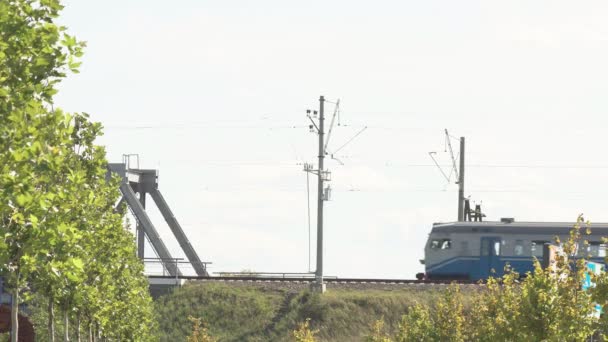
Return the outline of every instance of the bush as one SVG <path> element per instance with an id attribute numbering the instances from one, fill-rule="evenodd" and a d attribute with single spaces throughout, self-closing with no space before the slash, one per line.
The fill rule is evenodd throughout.
<path id="1" fill-rule="evenodd" d="M 586 341 L 593 335 L 605 338 L 604 332 L 608 322 L 606 317 L 597 318 L 595 304 L 599 303 L 605 309 L 608 301 L 608 272 L 591 276 L 596 286 L 586 290 L 581 289 L 586 276 L 587 266 L 585 259 L 577 257 L 577 246 L 585 244 L 582 234 L 590 234 L 589 224 L 580 215 L 567 240 L 564 244 L 556 238 L 556 244 L 562 248 L 552 265 L 544 269 L 536 259 L 534 271 L 529 273 L 521 280 L 518 274 L 507 268 L 503 277 L 488 279 L 484 289 L 473 296 L 473 303 L 469 314 L 464 311 L 463 298 L 457 285 L 449 286 L 434 306 L 415 305 L 403 317 L 395 338 L 396 342 L 426 341 Z M 382 336 L 382 321 L 374 325 L 370 336 Z M 370 341 L 392 341 L 387 337 L 383 339 L 371 339 Z"/>

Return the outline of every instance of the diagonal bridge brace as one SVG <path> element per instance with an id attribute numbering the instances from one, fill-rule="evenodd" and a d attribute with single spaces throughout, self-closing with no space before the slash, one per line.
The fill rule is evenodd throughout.
<path id="1" fill-rule="evenodd" d="M 129 168 L 127 163 L 111 163 L 108 167 L 110 172 L 118 174 L 122 179 L 120 190 L 123 196 L 118 204 L 126 202 L 137 220 L 138 254 L 140 258 L 144 258 L 144 234 L 160 259 L 163 266 L 171 276 L 182 275 L 177 265 L 176 259 L 172 257 L 158 233 L 154 225 L 145 211 L 145 194 L 150 194 L 185 254 L 198 276 L 209 276 L 205 263 L 201 261 L 162 195 L 158 189 L 157 171 L 153 170 Z M 139 192 L 139 199 L 135 193 Z"/>

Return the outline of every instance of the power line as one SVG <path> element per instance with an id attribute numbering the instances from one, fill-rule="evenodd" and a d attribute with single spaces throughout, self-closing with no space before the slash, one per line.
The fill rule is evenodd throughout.
<path id="1" fill-rule="evenodd" d="M 531 193 L 554 194 L 604 194 L 608 193 L 608 189 L 583 190 L 567 189 L 560 190 L 523 188 L 525 189 L 508 189 L 474 188 L 469 191 L 484 193 Z M 455 189 L 440 190 L 435 188 L 403 188 L 395 187 L 378 189 L 360 188 L 354 189 L 346 187 L 338 187 L 333 189 L 342 193 L 351 193 L 355 192 L 368 193 L 399 192 L 439 193 L 455 193 L 459 191 Z M 201 189 L 207 192 L 228 192 L 232 193 L 237 192 L 241 192 L 245 193 L 250 192 L 260 193 L 265 191 L 276 192 L 301 193 L 306 191 L 305 187 L 300 188 L 296 187 L 274 188 L 270 190 L 266 187 L 234 188 L 228 188 L 224 187 L 215 189 L 206 187 Z"/>
<path id="2" fill-rule="evenodd" d="M 162 125 L 135 125 L 131 126 L 125 125 L 112 125 L 104 126 L 104 129 L 117 130 L 167 130 L 190 129 L 266 129 L 270 130 L 275 129 L 294 129 L 307 128 L 303 125 L 290 125 L 288 124 L 279 126 L 257 125 L 216 125 L 198 124 L 194 123 L 192 124 L 176 125 L 172 124 Z"/>
<path id="3" fill-rule="evenodd" d="M 340 100 L 338 99 L 335 104 L 335 107 L 333 115 L 330 124 L 326 139 L 325 140 L 324 150 L 327 151 L 328 146 L 331 136 L 331 134 L 333 130 L 336 117 L 339 115 L 339 106 Z"/>
<path id="4" fill-rule="evenodd" d="M 200 164 L 208 166 L 256 166 L 273 167 L 277 166 L 294 167 L 302 166 L 300 161 L 282 161 L 278 160 L 260 161 L 207 160 L 185 159 L 183 160 L 163 160 L 167 163 L 189 163 Z M 591 169 L 608 169 L 608 165 L 561 165 L 539 164 L 465 164 L 469 168 L 513 168 L 536 169 Z M 355 165 L 366 165 L 366 166 L 415 168 L 432 167 L 437 167 L 437 164 L 415 163 L 402 163 L 389 160 L 368 160 L 363 159 L 359 160 L 350 160 L 348 164 Z M 438 164 L 442 167 L 452 167 L 452 164 Z"/>
<path id="5" fill-rule="evenodd" d="M 362 129 L 346 142 L 341 146 L 333 152 L 334 154 L 338 152 L 348 145 L 350 143 L 366 130 L 368 127 L 366 126 Z"/>

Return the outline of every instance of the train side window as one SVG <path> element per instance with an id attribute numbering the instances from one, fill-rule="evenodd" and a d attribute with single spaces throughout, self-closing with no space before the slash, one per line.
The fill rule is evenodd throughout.
<path id="1" fill-rule="evenodd" d="M 517 256 L 523 255 L 524 253 L 524 245 L 523 240 L 516 240 L 515 243 L 514 250 L 514 254 Z"/>
<path id="2" fill-rule="evenodd" d="M 441 245 L 441 249 L 450 249 L 451 247 L 451 240 L 449 239 L 443 239 Z"/>
<path id="3" fill-rule="evenodd" d="M 494 250 L 493 251 L 495 256 L 500 256 L 501 254 L 500 255 L 501 246 L 501 242 L 499 241 L 495 241 L 493 247 Z"/>
<path id="4" fill-rule="evenodd" d="M 598 242 L 589 242 L 589 244 L 587 248 L 588 253 L 593 257 L 605 257 L 606 255 L 606 245 Z"/>
<path id="5" fill-rule="evenodd" d="M 531 244 L 531 252 L 532 256 L 539 257 L 543 257 L 543 252 L 545 241 L 532 241 Z"/>
<path id="6" fill-rule="evenodd" d="M 440 240 L 432 240 L 430 244 L 431 249 L 438 249 L 440 246 Z"/>

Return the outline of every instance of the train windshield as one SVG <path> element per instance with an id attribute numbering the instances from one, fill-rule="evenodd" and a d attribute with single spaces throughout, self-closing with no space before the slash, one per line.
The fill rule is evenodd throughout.
<path id="1" fill-rule="evenodd" d="M 431 249 L 441 249 L 443 250 L 452 248 L 451 247 L 451 239 L 435 239 L 433 240 L 432 240 L 430 245 Z"/>

